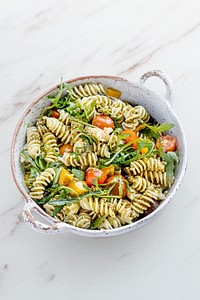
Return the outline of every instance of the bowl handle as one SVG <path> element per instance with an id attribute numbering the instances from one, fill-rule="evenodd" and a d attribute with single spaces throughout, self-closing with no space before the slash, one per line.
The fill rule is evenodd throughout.
<path id="1" fill-rule="evenodd" d="M 52 220 L 52 218 L 46 216 L 44 212 L 31 201 L 27 201 L 22 211 L 22 216 L 24 220 L 24 221 L 28 226 L 37 231 L 42 233 L 53 234 L 58 233 L 65 230 L 66 228 L 65 224 L 64 224 L 61 222 L 56 220 Z M 33 210 L 38 214 L 48 221 L 48 222 L 54 224 L 52 225 L 48 225 L 41 222 L 37 220 L 36 219 L 31 213 L 32 209 Z"/>
<path id="2" fill-rule="evenodd" d="M 159 78 L 164 82 L 166 89 L 166 93 L 164 97 L 169 103 L 171 106 L 173 102 L 173 97 L 174 91 L 173 84 L 172 82 L 166 74 L 159 70 L 152 70 L 154 71 L 149 71 L 142 75 L 140 78 L 138 82 L 142 84 L 144 84 L 148 78 L 155 76 Z"/>

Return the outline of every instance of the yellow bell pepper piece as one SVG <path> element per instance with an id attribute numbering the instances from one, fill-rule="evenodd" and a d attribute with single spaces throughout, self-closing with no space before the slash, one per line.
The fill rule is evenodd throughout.
<path id="1" fill-rule="evenodd" d="M 121 94 L 121 91 L 111 88 L 107 88 L 106 91 L 106 95 L 112 97 L 116 98 L 120 98 Z"/>
<path id="2" fill-rule="evenodd" d="M 110 166 L 103 168 L 102 169 L 103 172 L 107 175 L 109 176 L 107 177 L 114 175 L 115 171 L 115 169 L 113 165 L 110 165 Z"/>
<path id="3" fill-rule="evenodd" d="M 62 168 L 59 179 L 58 183 L 61 185 L 63 185 L 67 186 L 73 179 L 73 174 L 72 174 L 67 170 L 64 168 Z"/>
<path id="4" fill-rule="evenodd" d="M 148 148 L 147 147 L 143 147 L 145 148 L 142 148 L 140 152 L 142 153 L 140 154 L 146 154 L 148 152 Z"/>
<path id="5" fill-rule="evenodd" d="M 88 184 L 84 181 L 71 181 L 68 185 L 68 187 L 72 189 L 76 193 L 72 194 L 74 196 L 81 195 L 85 193 L 87 193 L 87 189 L 83 186 Z"/>

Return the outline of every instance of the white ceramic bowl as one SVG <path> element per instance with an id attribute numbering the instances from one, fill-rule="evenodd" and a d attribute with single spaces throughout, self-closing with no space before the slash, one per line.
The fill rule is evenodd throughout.
<path id="1" fill-rule="evenodd" d="M 181 183 L 185 172 L 187 161 L 187 149 L 185 137 L 182 127 L 177 117 L 173 111 L 171 105 L 173 98 L 173 91 L 172 84 L 168 77 L 161 71 L 151 71 L 144 74 L 138 81 L 132 82 L 119 77 L 105 76 L 90 76 L 73 79 L 67 81 L 71 86 L 93 82 L 94 83 L 101 83 L 106 87 L 112 87 L 121 91 L 122 93 L 121 99 L 125 100 L 131 103 L 143 105 L 150 113 L 155 120 L 161 123 L 166 121 L 175 124 L 175 127 L 169 132 L 177 138 L 177 145 L 180 161 L 176 167 L 175 176 L 175 181 L 165 200 L 161 202 L 157 209 L 147 216 L 131 224 L 110 230 L 91 230 L 78 228 L 63 222 L 57 220 L 49 215 L 43 210 L 29 197 L 27 188 L 23 183 L 24 177 L 20 162 L 20 154 L 25 142 L 27 124 L 34 124 L 36 119 L 40 114 L 43 108 L 48 105 L 49 101 L 44 97 L 49 93 L 53 91 L 58 91 L 58 85 L 52 88 L 32 103 L 25 112 L 18 124 L 14 133 L 11 150 L 11 165 L 14 179 L 18 188 L 24 197 L 25 205 L 22 214 L 27 225 L 39 232 L 51 234 L 68 231 L 74 233 L 85 236 L 96 237 L 101 237 L 118 235 L 138 228 L 147 223 L 163 210 L 175 194 Z M 166 93 L 165 97 L 160 97 L 144 85 L 145 81 L 152 76 L 157 76 L 163 81 L 166 87 Z M 45 224 L 39 221 L 32 215 L 31 211 L 34 211 L 49 224 Z"/>

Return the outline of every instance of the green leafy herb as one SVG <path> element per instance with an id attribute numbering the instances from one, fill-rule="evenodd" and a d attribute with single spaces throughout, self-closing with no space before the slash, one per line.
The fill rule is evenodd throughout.
<path id="1" fill-rule="evenodd" d="M 71 174 L 75 174 L 74 175 L 78 180 L 83 181 L 84 181 L 85 177 L 85 172 L 84 171 L 73 168 L 72 168 L 71 172 L 73 173 Z"/>
<path id="2" fill-rule="evenodd" d="M 92 229 L 93 230 L 98 228 L 106 218 L 106 215 L 105 215 L 101 217 L 96 219 L 97 220 L 93 221 L 90 227 L 90 229 Z"/>
<path id="3" fill-rule="evenodd" d="M 159 150 L 158 148 L 159 153 L 163 160 L 167 162 L 166 168 L 166 172 L 169 183 L 171 182 L 174 175 L 175 163 L 176 161 L 176 164 L 179 160 L 178 156 L 177 156 L 176 152 L 168 152 L 167 154 L 161 146 L 159 146 Z"/>
<path id="4" fill-rule="evenodd" d="M 174 127 L 174 124 L 168 123 L 161 123 L 163 124 L 152 126 L 154 125 L 150 125 L 144 122 L 141 123 L 146 126 L 149 130 L 143 131 L 145 132 L 147 136 L 154 137 L 152 138 L 158 139 L 160 135 L 158 134 L 166 131 L 167 131 Z"/>
<path id="5" fill-rule="evenodd" d="M 27 151 L 23 150 L 22 149 L 21 155 L 22 153 L 22 157 L 23 157 L 25 161 L 31 162 L 30 163 L 34 169 L 38 172 L 39 175 L 41 171 L 41 170 L 40 168 L 33 159 L 29 156 Z"/>
<path id="6" fill-rule="evenodd" d="M 53 104 L 45 108 L 44 109 L 42 113 L 42 117 L 48 110 L 49 112 L 48 116 L 51 113 L 54 108 L 58 109 L 62 109 L 69 105 L 68 104 L 71 98 L 71 90 L 70 86 L 66 83 L 63 83 L 61 79 L 61 81 L 60 88 L 58 93 L 55 96 L 51 94 L 47 96 L 47 99 L 53 103 Z M 65 88 L 65 90 L 67 94 L 67 96 L 65 95 L 64 97 L 63 92 Z"/>
<path id="7" fill-rule="evenodd" d="M 55 207 L 53 212 L 53 216 L 56 216 L 61 210 L 64 206 L 65 205 L 60 205 L 62 206 L 57 206 Z"/>

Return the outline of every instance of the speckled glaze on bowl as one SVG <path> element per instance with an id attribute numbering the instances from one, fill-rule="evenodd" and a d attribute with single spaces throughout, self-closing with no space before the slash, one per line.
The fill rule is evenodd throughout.
<path id="1" fill-rule="evenodd" d="M 29 197 L 27 188 L 23 183 L 24 177 L 20 162 L 20 152 L 24 145 L 25 141 L 27 125 L 32 125 L 40 114 L 43 108 L 48 105 L 49 101 L 45 97 L 51 92 L 58 92 L 58 85 L 48 91 L 32 103 L 25 112 L 18 124 L 14 133 L 11 150 L 11 166 L 14 179 L 18 188 L 24 197 L 25 205 L 22 213 L 25 223 L 33 229 L 39 232 L 44 233 L 53 234 L 68 231 L 79 235 L 91 237 L 99 237 L 114 236 L 134 230 L 146 224 L 163 210 L 173 197 L 181 184 L 185 172 L 187 161 L 187 149 L 185 137 L 181 124 L 171 107 L 173 96 L 173 87 L 169 78 L 162 71 L 149 71 L 142 76 L 138 81 L 132 82 L 119 77 L 107 76 L 89 76 L 72 79 L 67 81 L 71 86 L 93 82 L 94 83 L 101 83 L 106 87 L 112 87 L 123 92 L 120 98 L 133 104 L 138 104 L 143 105 L 158 122 L 167 122 L 175 124 L 175 127 L 169 132 L 177 138 L 177 146 L 180 158 L 180 163 L 176 166 L 175 177 L 175 181 L 166 198 L 154 212 L 144 218 L 125 226 L 110 230 L 91 230 L 78 228 L 63 222 L 57 220 L 49 215 L 43 210 Z M 144 85 L 146 80 L 152 76 L 156 76 L 162 80 L 166 87 L 166 93 L 165 97 L 160 97 Z M 34 212 L 44 219 L 47 224 L 40 222 L 30 212 Z"/>

